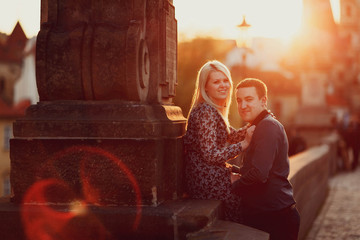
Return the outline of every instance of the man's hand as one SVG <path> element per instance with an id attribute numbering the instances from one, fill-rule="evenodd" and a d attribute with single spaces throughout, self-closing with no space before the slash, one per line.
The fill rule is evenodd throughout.
<path id="1" fill-rule="evenodd" d="M 230 179 L 231 181 L 231 183 L 233 183 L 239 179 L 240 179 L 240 176 L 242 175 L 235 173 L 231 173 Z"/>
<path id="2" fill-rule="evenodd" d="M 225 167 L 229 169 L 231 169 L 233 165 L 228 163 L 229 162 L 225 162 Z"/>

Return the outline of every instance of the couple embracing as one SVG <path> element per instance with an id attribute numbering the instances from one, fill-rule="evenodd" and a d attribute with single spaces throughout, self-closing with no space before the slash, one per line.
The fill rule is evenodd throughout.
<path id="1" fill-rule="evenodd" d="M 284 239 L 288 240 L 297 239 L 300 221 L 300 217 L 295 205 L 292 187 L 287 177 L 289 173 L 288 142 L 284 128 L 267 109 L 267 87 L 261 80 L 250 78 L 242 80 L 235 88 L 238 111 L 243 121 L 248 123 L 245 127 L 238 129 L 231 127 L 228 120 L 229 109 L 233 90 L 233 85 L 230 72 L 226 66 L 218 61 L 209 61 L 201 67 L 198 74 L 194 93 L 187 123 L 187 130 L 184 139 L 186 158 L 185 176 L 187 184 L 187 191 L 190 197 L 198 199 L 214 199 L 222 201 L 225 219 L 247 225 L 270 233 L 270 239 Z M 236 157 L 241 153 L 244 154 L 242 167 L 228 165 L 227 161 Z"/>

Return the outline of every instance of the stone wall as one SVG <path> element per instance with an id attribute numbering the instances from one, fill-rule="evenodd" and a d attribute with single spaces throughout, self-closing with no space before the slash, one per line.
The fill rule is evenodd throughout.
<path id="1" fill-rule="evenodd" d="M 303 239 L 305 238 L 324 202 L 328 193 L 328 183 L 329 177 L 335 173 L 336 169 L 336 149 L 337 139 L 336 135 L 332 135 L 325 138 L 324 137 L 323 144 L 311 148 L 290 158 L 290 173 L 289 177 L 294 189 L 294 196 L 297 203 L 297 207 L 300 213 L 301 219 L 299 239 Z"/>

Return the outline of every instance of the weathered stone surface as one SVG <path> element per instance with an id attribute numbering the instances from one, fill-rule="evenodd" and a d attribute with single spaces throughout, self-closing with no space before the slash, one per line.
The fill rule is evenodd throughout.
<path id="1" fill-rule="evenodd" d="M 42 23 L 37 42 L 37 83 L 41 102 L 28 109 L 26 116 L 14 123 L 14 138 L 11 142 L 11 156 L 12 166 L 11 181 L 14 194 L 13 201 L 20 203 L 30 188 L 46 179 L 54 179 L 70 186 L 71 196 L 53 191 L 49 195 L 51 202 L 69 202 L 72 198 L 89 199 L 98 204 L 133 205 L 156 205 L 166 200 L 178 199 L 182 192 L 182 139 L 185 129 L 185 120 L 180 109 L 171 103 L 175 93 L 176 76 L 177 30 L 174 9 L 171 1 L 163 0 L 159 1 L 121 0 L 88 2 L 63 0 L 51 2 L 43 0 L 42 5 Z M 134 195 L 136 185 L 139 189 Z"/>
<path id="2" fill-rule="evenodd" d="M 187 239 L 190 240 L 247 240 L 251 239 L 255 240 L 269 240 L 269 234 L 259 230 L 240 224 L 219 220 L 218 219 L 215 223 L 195 233 L 189 233 Z"/>
<path id="3" fill-rule="evenodd" d="M 174 106 L 141 104 L 124 102 L 71 101 L 41 102 L 29 108 L 25 117 L 16 121 L 14 125 L 14 134 L 15 138 L 11 140 L 11 182 L 14 194 L 13 201 L 20 202 L 30 187 L 38 181 L 53 177 L 68 184 L 77 198 L 83 199 L 84 178 L 92 181 L 93 187 L 100 193 L 92 200 L 99 204 L 132 205 L 140 204 L 134 193 L 134 183 L 129 182 L 129 178 L 134 177 L 138 186 L 141 197 L 141 204 L 156 205 L 165 200 L 175 199 L 181 196 L 182 189 L 183 153 L 181 136 L 183 135 L 185 119 L 182 115 L 180 108 Z M 52 193 L 51 200 L 55 202 L 70 201 L 63 198 L 63 194 Z M 85 177 L 79 174 L 85 169 Z M 126 175 L 127 169 L 131 174 Z M 122 163 L 126 168 L 122 168 Z"/>
<path id="4" fill-rule="evenodd" d="M 17 120 L 14 124 L 14 136 L 21 138 L 52 138 L 56 137 L 83 138 L 142 138 L 146 139 L 151 138 L 166 138 L 179 137 L 184 134 L 185 128 L 184 124 L 186 120 L 183 116 L 180 108 L 175 106 L 154 104 L 153 105 L 130 102 L 110 101 L 57 101 L 53 102 L 40 102 L 36 105 L 30 106 L 25 117 Z"/>
<path id="5" fill-rule="evenodd" d="M 59 184 L 63 182 L 69 186 L 69 191 L 55 185 L 58 190 L 53 192 L 46 198 L 50 202 L 58 203 L 80 200 L 88 201 L 102 205 L 156 205 L 166 200 L 178 198 L 182 193 L 182 177 L 183 173 L 182 162 L 182 139 L 169 138 L 165 139 L 35 139 L 31 140 L 21 139 L 11 139 L 12 148 L 11 153 L 11 183 L 13 190 L 13 201 L 20 203 L 31 187 L 39 185 L 44 179 L 56 179 Z M 74 197 L 63 197 L 67 195 Z"/>
<path id="6" fill-rule="evenodd" d="M 290 173 L 289 178 L 294 190 L 294 195 L 301 218 L 300 230 L 299 235 L 299 239 L 304 239 L 311 226 L 314 221 L 319 210 L 322 206 L 327 196 L 328 190 L 328 183 L 330 172 L 329 163 L 332 158 L 330 158 L 330 145 L 324 144 L 323 145 L 311 148 L 290 158 Z"/>
<path id="7" fill-rule="evenodd" d="M 145 101 L 147 96 L 150 70 L 149 66 L 150 62 L 146 40 L 146 1 L 122 1 L 118 0 L 108 1 L 93 1 L 95 2 L 61 0 L 50 4 L 46 1 L 42 1 L 42 13 L 43 13 L 41 29 L 38 35 L 37 50 L 37 82 L 40 100 L 107 100 L 116 99 Z"/>
<path id="8" fill-rule="evenodd" d="M 41 29 L 37 38 L 37 82 L 39 94 L 41 101 L 66 100 L 124 100 L 162 103 L 170 103 L 175 95 L 177 55 L 177 25 L 175 17 L 175 10 L 171 2 L 164 0 L 149 0 L 145 1 L 137 0 L 130 0 L 96 1 L 92 2 L 63 0 L 49 3 L 43 0 L 42 7 Z"/>
<path id="9" fill-rule="evenodd" d="M 120 239 L 122 240 L 133 239 L 159 240 L 164 239 L 187 239 L 187 234 L 199 231 L 206 226 L 210 225 L 219 217 L 221 205 L 219 201 L 205 200 L 191 200 L 169 201 L 156 207 L 142 206 L 140 210 L 136 207 L 111 207 L 84 205 L 73 206 L 69 205 L 20 205 L 9 203 L 5 198 L 0 203 L 0 216 L 7 216 L 7 218 L 0 217 L 0 235 L 1 239 L 17 240 L 32 239 L 24 237 L 30 234 L 46 233 L 51 237 L 60 236 L 66 239 Z M 222 226 L 231 225 L 233 224 L 228 222 L 223 222 Z M 247 232 L 251 234 L 255 230 L 248 228 Z M 31 217 L 32 221 L 28 222 L 25 220 Z M 29 228 L 33 231 L 27 232 Z"/>
<path id="10" fill-rule="evenodd" d="M 36 239 L 37 234 L 45 234 L 50 237 L 55 237 L 65 239 L 77 239 L 96 240 L 100 239 L 125 240 L 143 239 L 150 240 L 165 240 L 169 239 L 188 240 L 202 239 L 237 240 L 269 240 L 269 234 L 243 225 L 221 220 L 221 206 L 220 201 L 208 200 L 194 200 L 186 199 L 175 201 L 168 201 L 156 207 L 146 206 L 138 207 L 112 206 L 96 206 L 83 204 L 71 205 L 19 205 L 11 203 L 6 199 L 0 199 L 0 216 L 7 216 L 0 218 L 0 238 L 9 240 Z M 30 217 L 32 221 L 27 221 Z"/>

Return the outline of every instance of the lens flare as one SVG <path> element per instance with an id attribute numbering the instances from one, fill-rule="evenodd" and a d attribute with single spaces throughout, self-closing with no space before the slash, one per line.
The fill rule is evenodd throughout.
<path id="1" fill-rule="evenodd" d="M 142 205 L 141 192 L 139 186 L 135 177 L 127 166 L 115 155 L 100 148 L 89 146 L 79 145 L 70 147 L 56 153 L 50 158 L 39 172 L 40 180 L 30 187 L 24 197 L 22 208 L 22 220 L 27 238 L 30 240 L 55 239 L 69 239 L 80 234 L 80 230 L 74 228 L 76 222 L 87 223 L 92 231 L 92 237 L 95 233 L 96 238 L 90 237 L 93 239 L 106 239 L 107 232 L 103 225 L 90 211 L 87 207 L 88 204 L 103 206 L 107 204 L 102 202 L 103 196 L 110 198 L 115 196 L 118 197 L 119 193 L 106 189 L 102 189 L 102 184 L 110 178 L 96 179 L 104 176 L 93 173 L 98 170 L 99 165 L 102 169 L 106 169 L 105 174 L 110 175 L 113 181 L 119 180 L 112 176 L 125 175 L 127 181 L 131 183 L 136 203 L 136 215 L 132 227 L 133 232 L 137 229 L 140 223 L 142 211 Z M 64 162 L 63 160 L 69 158 L 74 160 L 74 156 L 78 158 L 77 169 L 70 169 L 70 175 L 78 174 L 79 179 L 78 183 L 71 182 L 72 178 L 69 178 L 61 172 Z"/>

